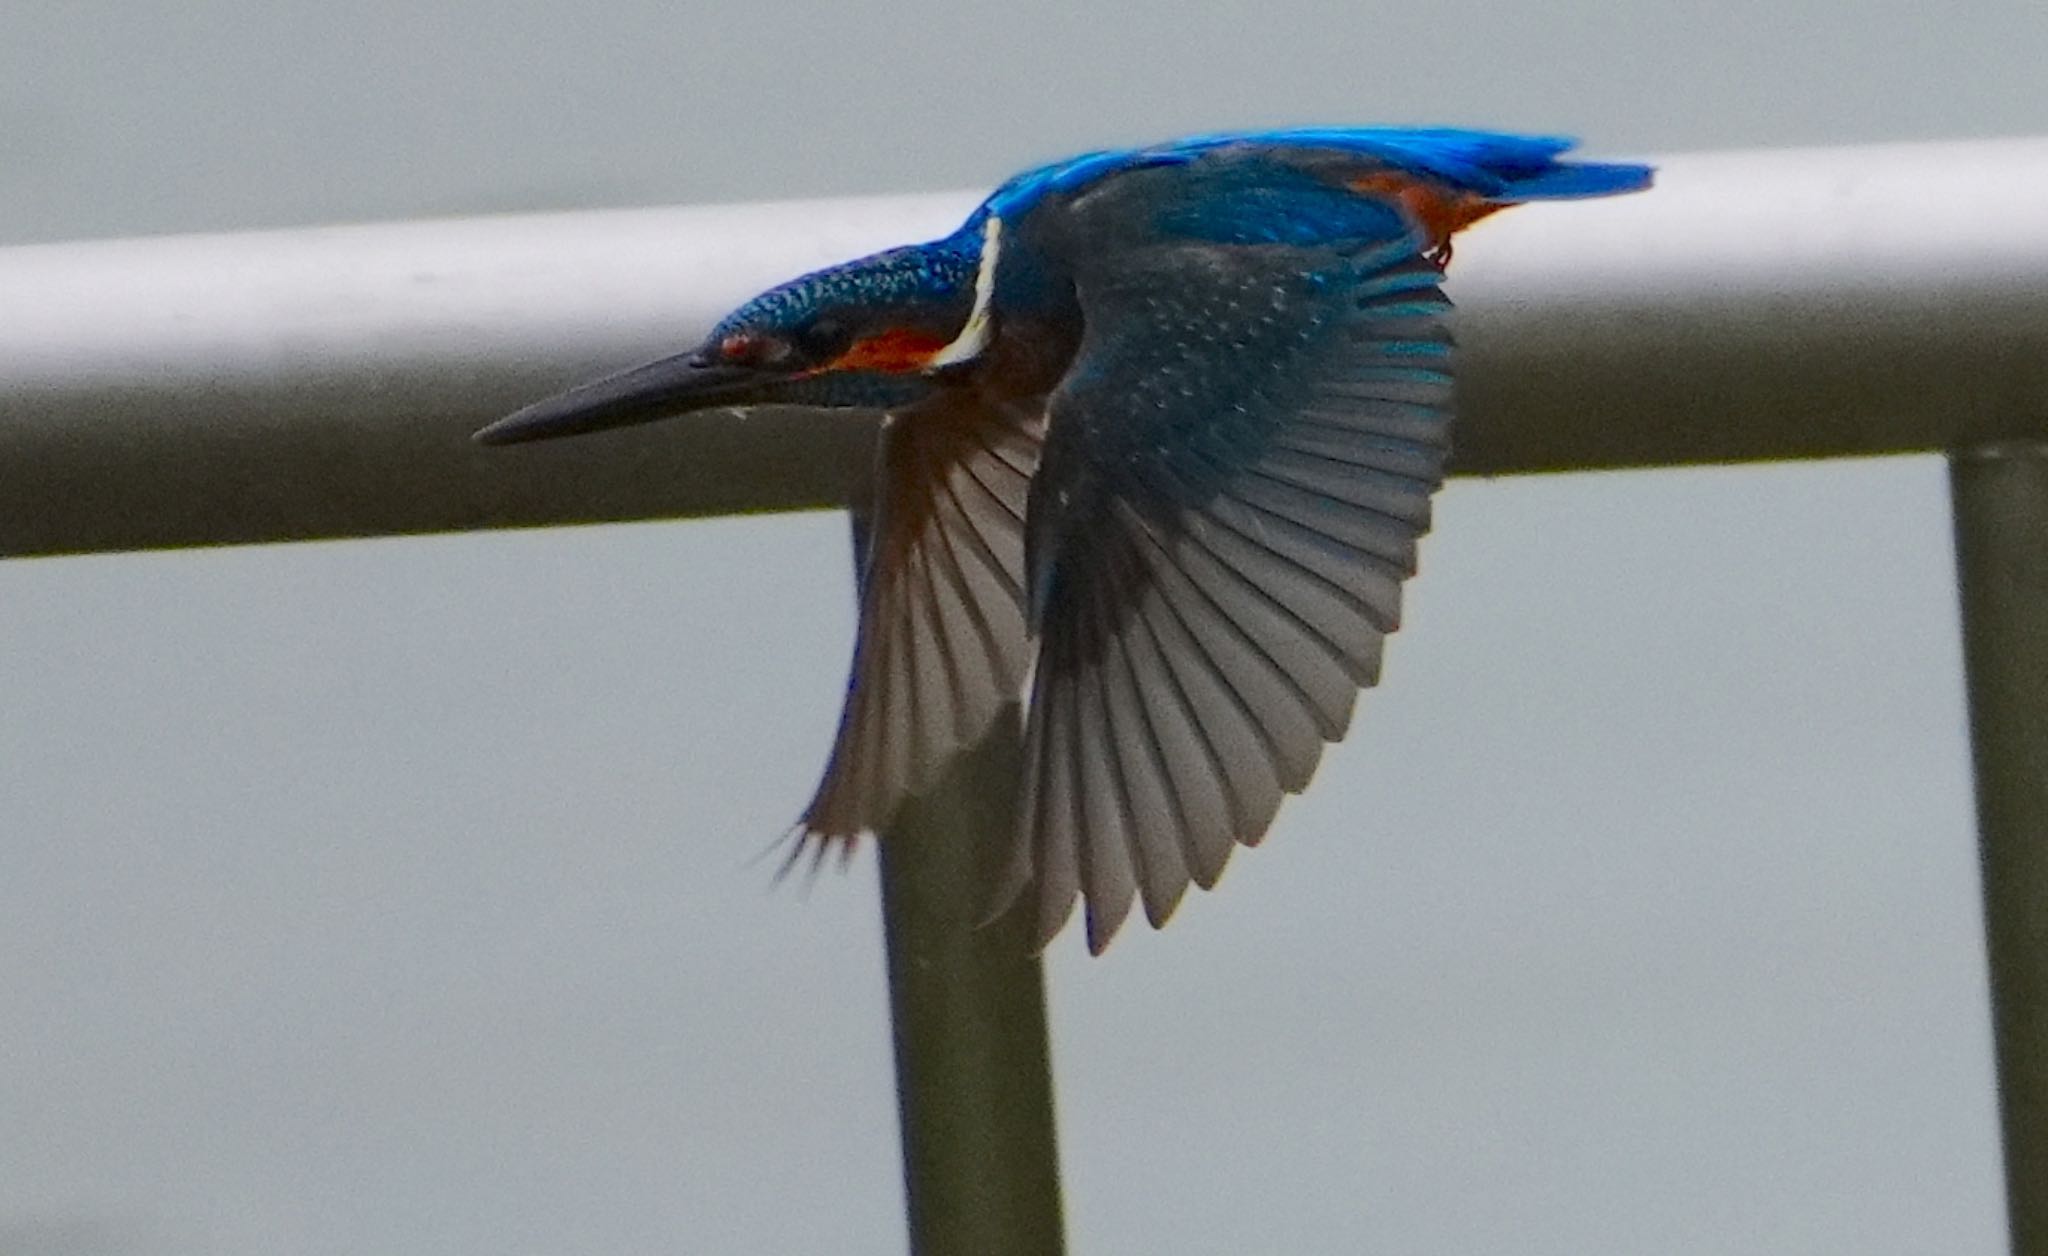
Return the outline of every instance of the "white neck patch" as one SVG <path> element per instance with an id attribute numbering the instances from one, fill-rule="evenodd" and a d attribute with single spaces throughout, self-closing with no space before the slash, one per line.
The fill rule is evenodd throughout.
<path id="1" fill-rule="evenodd" d="M 975 283 L 973 307 L 962 329 L 955 339 L 940 350 L 926 364 L 926 371 L 973 360 L 986 349 L 993 336 L 990 308 L 1000 250 L 1001 218 L 991 214 L 984 227 L 983 241 Z"/>

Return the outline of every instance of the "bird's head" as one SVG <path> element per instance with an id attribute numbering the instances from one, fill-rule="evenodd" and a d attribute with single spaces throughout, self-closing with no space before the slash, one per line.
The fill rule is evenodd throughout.
<path id="1" fill-rule="evenodd" d="M 480 430 L 475 437 L 485 444 L 512 444 L 628 426 L 701 410 L 770 405 L 882 408 L 912 401 L 933 386 L 924 373 L 965 324 L 973 304 L 977 257 L 949 241 L 895 249 L 802 276 L 747 301 L 719 322 L 697 348 L 620 372 L 539 401 Z"/>

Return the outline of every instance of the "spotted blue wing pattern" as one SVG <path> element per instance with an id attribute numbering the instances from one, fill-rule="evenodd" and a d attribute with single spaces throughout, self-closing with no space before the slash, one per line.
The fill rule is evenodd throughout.
<path id="1" fill-rule="evenodd" d="M 1039 407 L 989 408 L 946 390 L 884 422 L 860 592 L 860 620 L 846 701 L 826 771 L 798 831 L 818 849 L 884 828 L 905 797 L 928 787 L 953 756 L 977 743 L 1001 712 L 1019 703 L 1028 659 L 1022 580 L 1023 521 L 1029 480 L 1039 458 L 1043 415 Z"/>
<path id="2" fill-rule="evenodd" d="M 1401 583 L 1411 572 L 1449 449 L 1452 347 L 1438 271 L 1404 235 L 1313 246 L 1179 242 L 1118 252 L 1079 272 L 1079 296 L 1089 327 L 1067 379 L 1048 401 L 1049 436 L 1030 502 L 1026 555 L 1028 614 L 1040 645 L 1027 722 L 1020 836 L 1003 888 L 1009 896 L 1033 884 L 1039 941 L 1050 940 L 1082 897 L 1091 950 L 1105 946 L 1138 897 L 1155 927 L 1173 911 L 1189 884 L 1214 886 L 1234 845 L 1260 841 L 1285 795 L 1305 788 L 1325 745 L 1345 734 L 1359 690 L 1377 681 L 1385 637 L 1399 626 Z"/>

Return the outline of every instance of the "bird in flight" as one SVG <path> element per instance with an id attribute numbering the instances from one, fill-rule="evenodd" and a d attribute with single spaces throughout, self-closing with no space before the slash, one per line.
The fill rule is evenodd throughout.
<path id="1" fill-rule="evenodd" d="M 537 402 L 478 432 L 487 445 L 533 441 L 707 410 L 772 404 L 877 410 L 885 415 L 863 533 L 859 618 L 845 707 L 825 772 L 797 832 L 817 852 L 886 828 L 899 806 L 1004 719 L 1023 720 L 1016 828 L 992 902 L 1026 901 L 1041 948 L 1083 901 L 1089 949 L 1100 953 L 1138 900 L 1158 928 L 1192 884 L 1211 889 L 1235 844 L 1260 841 L 1285 795 L 1306 789 L 1324 746 L 1344 736 L 1359 690 L 1375 683 L 1451 446 L 1454 371 L 1451 308 L 1440 287 L 1456 232 L 1508 205 L 1624 193 L 1649 186 L 1648 166 L 1565 160 L 1570 140 L 1461 130 L 1319 128 L 1211 134 L 1057 161 L 1008 179 L 944 239 L 886 251 L 794 279 L 741 305 L 697 347 Z"/>

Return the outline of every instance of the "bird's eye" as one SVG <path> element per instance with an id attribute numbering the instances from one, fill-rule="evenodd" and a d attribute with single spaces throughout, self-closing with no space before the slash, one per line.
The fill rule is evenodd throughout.
<path id="1" fill-rule="evenodd" d="M 805 354 L 812 362 L 823 363 L 838 357 L 851 345 L 853 337 L 850 329 L 838 320 L 821 318 L 805 326 L 798 335 L 798 343 Z"/>

